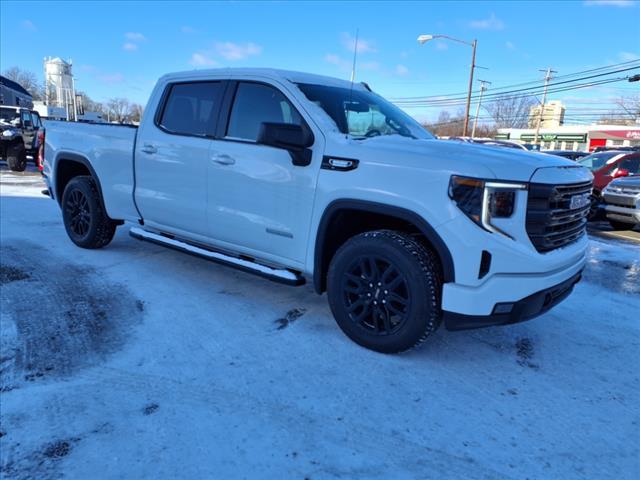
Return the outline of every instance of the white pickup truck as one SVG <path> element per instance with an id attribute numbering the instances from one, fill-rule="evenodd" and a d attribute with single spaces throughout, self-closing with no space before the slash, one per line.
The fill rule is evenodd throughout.
<path id="1" fill-rule="evenodd" d="M 317 75 L 267 69 L 219 69 L 169 74 L 157 81 L 139 128 L 49 122 L 43 170 L 50 196 L 59 202 L 69 239 L 82 248 L 100 248 L 110 243 L 118 224 L 133 223 L 130 235 L 296 286 L 311 278 L 317 294 L 327 291 L 330 307 L 340 328 L 358 344 L 383 353 L 401 352 L 420 344 L 443 323 L 451 330 L 512 323 L 538 316 L 565 298 L 582 275 L 587 244 L 585 229 L 592 183 L 592 173 L 575 163 L 558 157 L 515 150 L 437 140 L 410 117 L 363 85 Z"/>

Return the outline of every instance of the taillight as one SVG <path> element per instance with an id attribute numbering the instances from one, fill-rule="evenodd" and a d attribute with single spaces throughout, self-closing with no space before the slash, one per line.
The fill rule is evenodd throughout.
<path id="1" fill-rule="evenodd" d="M 43 170 L 44 159 L 45 137 L 45 132 L 43 131 L 38 134 L 39 136 L 39 142 L 40 144 L 38 152 L 37 161 L 37 166 L 38 170 L 42 172 Z"/>

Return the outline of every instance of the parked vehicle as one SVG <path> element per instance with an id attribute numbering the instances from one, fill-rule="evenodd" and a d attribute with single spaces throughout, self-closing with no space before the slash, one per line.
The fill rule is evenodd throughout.
<path id="1" fill-rule="evenodd" d="M 590 169 L 594 176 L 593 190 L 591 200 L 591 207 L 589 215 L 590 221 L 602 218 L 602 190 L 614 179 L 631 175 L 636 175 L 640 173 L 640 153 L 636 153 L 629 151 L 616 151 L 602 151 L 584 157 L 577 162 L 584 167 Z"/>
<path id="2" fill-rule="evenodd" d="M 636 151 L 634 152 L 640 151 L 640 145 L 636 145 L 632 146 L 600 146 L 596 147 L 593 151 L 595 153 L 609 151 Z"/>
<path id="3" fill-rule="evenodd" d="M 47 122 L 44 174 L 50 196 L 60 202 L 66 232 L 77 246 L 97 249 L 109 244 L 118 225 L 132 221 L 131 236 L 248 271 L 286 284 L 299 285 L 311 278 L 317 293 L 328 292 L 329 305 L 340 328 L 358 344 L 380 352 L 401 352 L 422 343 L 443 321 L 450 330 L 518 322 L 542 314 L 566 297 L 581 277 L 587 244 L 585 229 L 593 176 L 587 169 L 560 157 L 437 140 L 408 115 L 364 86 L 328 77 L 267 69 L 226 69 L 184 72 L 164 76 L 156 83 L 139 128 Z"/>
<path id="4" fill-rule="evenodd" d="M 590 153 L 581 151 L 567 150 L 547 150 L 542 153 L 560 156 L 574 161 L 586 156 Z"/>
<path id="5" fill-rule="evenodd" d="M 614 230 L 629 230 L 640 224 L 640 176 L 629 176 L 631 177 L 617 179 L 608 184 L 603 191 L 603 196 L 605 204 L 604 208 L 606 213 L 606 217 Z"/>
<path id="6" fill-rule="evenodd" d="M 8 165 L 11 170 L 20 172 L 24 171 L 27 165 L 27 155 L 32 156 L 36 162 L 40 146 L 43 139 L 43 133 L 44 129 L 38 113 L 23 108 L 17 107 L 0 106 L 0 154 L 3 160 L 7 161 Z"/>

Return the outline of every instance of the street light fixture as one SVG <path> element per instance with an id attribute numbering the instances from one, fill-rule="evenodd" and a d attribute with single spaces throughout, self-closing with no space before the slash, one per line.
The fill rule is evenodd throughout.
<path id="1" fill-rule="evenodd" d="M 417 41 L 422 45 L 427 42 L 439 38 L 443 38 L 472 47 L 472 60 L 470 70 L 468 94 L 467 98 L 463 136 L 467 136 L 469 120 L 470 107 L 471 93 L 472 95 L 473 78 L 475 66 L 475 58 L 476 54 L 477 40 L 475 39 L 471 42 L 464 41 L 447 35 L 439 34 L 424 34 L 417 37 Z"/>

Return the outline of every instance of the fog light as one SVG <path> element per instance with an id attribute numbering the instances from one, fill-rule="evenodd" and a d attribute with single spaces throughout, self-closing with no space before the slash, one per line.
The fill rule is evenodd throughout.
<path id="1" fill-rule="evenodd" d="M 510 313 L 513 309 L 513 303 L 500 303 L 496 304 L 493 310 L 493 314 L 505 314 Z"/>

